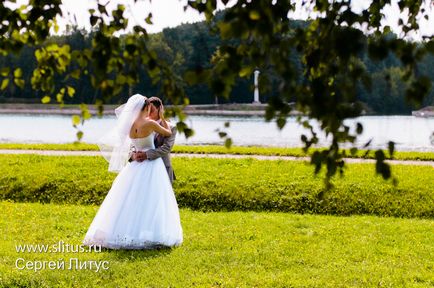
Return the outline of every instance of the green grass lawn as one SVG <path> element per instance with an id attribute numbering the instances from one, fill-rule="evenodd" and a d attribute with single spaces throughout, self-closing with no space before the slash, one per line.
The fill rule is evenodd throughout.
<path id="1" fill-rule="evenodd" d="M 311 149 L 307 155 L 301 148 L 266 147 L 256 147 L 234 146 L 229 149 L 223 146 L 215 145 L 175 145 L 173 149 L 172 153 L 183 153 L 206 154 L 220 154 L 243 155 L 285 156 L 304 157 L 311 155 L 315 151 Z M 99 151 L 98 146 L 94 144 L 81 143 L 73 144 L 29 144 L 7 143 L 0 143 L 0 149 L 14 149 L 21 150 L 25 149 L 34 150 L 55 150 L 78 151 Z M 434 152 L 414 152 L 396 151 L 394 155 L 393 159 L 400 160 L 417 160 L 434 161 Z M 354 156 L 347 150 L 347 158 L 356 158 L 375 159 L 374 151 L 359 150 Z"/>
<path id="2" fill-rule="evenodd" d="M 44 150 L 67 151 L 99 151 L 99 147 L 95 144 L 81 143 L 59 144 L 32 144 L 10 143 L 0 143 L 0 149 L 15 150 Z"/>
<path id="3" fill-rule="evenodd" d="M 176 157 L 172 160 L 177 177 L 174 187 L 180 206 L 196 210 L 211 211 L 231 211 L 238 210 L 271 211 L 344 215 L 365 214 L 385 216 L 434 218 L 434 178 L 433 167 L 427 166 L 393 165 L 392 172 L 398 180 L 397 186 L 375 174 L 375 166 L 371 164 L 349 164 L 344 177 L 337 177 L 333 180 L 334 188 L 320 197 L 325 191 L 322 175 L 314 178 L 313 167 L 303 162 L 293 161 L 267 161 L 252 159 L 217 159 Z M 20 202 L 65 203 L 74 204 L 100 204 L 108 191 L 116 175 L 107 171 L 107 162 L 101 157 L 21 155 L 0 155 L 0 199 L 9 199 Z"/>
<path id="4" fill-rule="evenodd" d="M 2 201 L 0 205 L 2 216 L 0 220 L 1 243 L 0 250 L 0 287 L 306 287 L 434 287 L 434 220 L 386 218 L 367 216 L 338 217 L 268 212 L 203 212 L 181 209 L 181 217 L 184 233 L 184 244 L 177 248 L 148 251 L 126 251 L 104 250 L 99 253 L 19 253 L 15 251 L 15 244 L 41 244 L 52 245 L 62 241 L 71 245 L 80 244 L 97 210 L 98 206 L 84 206 L 26 203 L 13 203 Z M 15 261 L 21 257 L 25 262 L 46 261 L 65 261 L 65 269 L 44 269 L 37 271 L 15 268 Z M 67 270 L 70 258 L 76 258 L 82 261 L 108 261 L 108 270 Z"/>

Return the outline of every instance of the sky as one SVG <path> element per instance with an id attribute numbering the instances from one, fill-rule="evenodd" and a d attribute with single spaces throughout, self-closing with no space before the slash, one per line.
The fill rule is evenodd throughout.
<path id="1" fill-rule="evenodd" d="M 108 10 L 116 8 L 119 3 L 126 4 L 126 14 L 129 18 L 130 27 L 138 24 L 143 26 L 147 29 L 148 33 L 154 33 L 162 31 L 165 27 L 174 27 L 184 23 L 191 23 L 204 20 L 204 16 L 193 9 L 189 8 L 184 11 L 187 0 L 137 0 L 135 4 L 133 0 L 100 0 L 101 3 L 108 3 Z M 64 32 L 68 23 L 74 23 L 89 30 L 90 29 L 88 9 L 97 9 L 96 0 L 63 0 L 63 8 L 64 14 L 62 18 L 58 18 L 58 22 L 60 27 L 60 33 Z M 409 39 L 420 40 L 423 35 L 429 36 L 434 34 L 434 0 L 424 0 L 426 10 L 431 17 L 428 21 L 423 18 L 419 19 L 420 31 L 422 33 L 409 35 Z M 402 36 L 402 31 L 399 30 L 397 24 L 400 17 L 404 17 L 406 14 L 401 14 L 398 8 L 397 0 L 392 0 L 392 5 L 385 10 L 385 18 L 381 24 L 390 26 L 395 33 Z M 296 1 L 297 10 L 288 16 L 295 19 L 306 19 L 316 16 L 307 9 L 301 9 L 301 0 Z M 352 0 L 352 11 L 359 12 L 368 7 L 371 1 L 361 0 Z M 144 22 L 149 13 L 152 13 L 152 17 L 153 25 L 149 25 Z M 17 5 L 25 4 L 29 0 L 18 0 Z M 236 1 L 236 0 L 230 0 L 226 7 L 231 7 Z M 218 5 L 218 9 L 223 9 L 225 6 L 219 0 Z"/>
<path id="2" fill-rule="evenodd" d="M 107 6 L 108 10 L 116 8 L 118 4 L 126 4 L 126 14 L 129 18 L 129 24 L 133 26 L 138 25 L 144 26 L 150 34 L 162 31 L 165 27 L 175 27 L 184 23 L 191 23 L 204 20 L 203 16 L 193 9 L 190 8 L 184 11 L 187 1 L 185 0 L 139 0 L 135 4 L 133 0 L 118 0 L 104 1 L 100 3 L 105 3 L 110 2 Z M 65 27 L 68 21 L 74 23 L 75 18 L 79 27 L 84 27 L 90 29 L 88 9 L 97 9 L 96 1 L 76 0 L 64 0 L 64 19 L 58 19 L 59 27 Z M 145 21 L 149 13 L 152 13 L 152 19 L 153 25 L 146 24 Z"/>

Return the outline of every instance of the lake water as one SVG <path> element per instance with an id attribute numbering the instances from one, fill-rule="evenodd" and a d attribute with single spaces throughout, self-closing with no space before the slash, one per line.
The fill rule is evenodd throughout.
<path id="1" fill-rule="evenodd" d="M 309 135 L 309 131 L 305 129 L 293 118 L 288 118 L 287 124 L 283 130 L 279 130 L 274 122 L 267 123 L 261 117 L 226 117 L 204 116 L 190 116 L 186 122 L 195 130 L 195 135 L 187 140 L 184 135 L 179 135 L 176 140 L 176 144 L 222 144 L 223 142 L 215 131 L 218 128 L 223 128 L 225 122 L 230 121 L 230 127 L 226 130 L 232 138 L 234 145 L 242 145 L 294 147 L 302 147 L 300 137 L 303 133 Z M 364 131 L 359 140 L 358 145 L 361 146 L 372 138 L 372 148 L 385 148 L 389 140 L 395 141 L 397 150 L 424 151 L 434 151 L 434 140 L 432 134 L 434 130 L 434 118 L 420 118 L 412 116 L 363 116 L 346 122 L 354 130 L 356 122 L 361 122 L 364 127 Z M 76 130 L 72 127 L 71 116 L 45 115 L 18 115 L 6 114 L 0 116 L 0 142 L 37 143 L 69 143 L 74 141 Z M 115 124 L 115 117 L 93 118 L 86 122 L 82 128 L 84 133 L 83 142 L 96 143 L 103 134 Z M 321 133 L 319 146 L 327 145 L 329 140 Z"/>

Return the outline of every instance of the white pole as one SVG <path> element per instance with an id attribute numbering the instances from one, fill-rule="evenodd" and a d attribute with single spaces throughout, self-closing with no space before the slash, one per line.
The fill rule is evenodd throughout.
<path id="1" fill-rule="evenodd" d="M 255 70 L 254 73 L 254 99 L 253 103 L 255 104 L 259 104 L 260 103 L 259 98 L 258 80 L 258 77 L 260 73 L 259 70 Z"/>

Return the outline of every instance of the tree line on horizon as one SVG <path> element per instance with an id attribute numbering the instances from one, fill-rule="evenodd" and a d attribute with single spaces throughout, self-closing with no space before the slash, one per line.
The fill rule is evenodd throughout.
<path id="1" fill-rule="evenodd" d="M 221 45 L 223 41 L 217 33 L 213 33 L 213 26 L 201 21 L 193 24 L 183 24 L 174 28 L 166 28 L 162 32 L 149 35 L 148 44 L 157 54 L 159 59 L 169 64 L 181 81 L 186 71 L 211 67 L 215 61 L 217 48 Z M 358 58 L 372 76 L 372 87 L 370 91 L 362 87 L 358 89 L 357 98 L 364 104 L 366 113 L 381 114 L 409 114 L 413 110 L 419 108 L 406 101 L 405 91 L 409 84 L 402 80 L 401 61 L 392 55 L 388 55 L 385 61 L 377 62 L 369 58 L 365 48 Z M 38 103 L 45 93 L 33 90 L 30 79 L 37 64 L 35 53 L 36 47 L 25 46 L 19 54 L 10 54 L 0 57 L 0 63 L 2 67 L 7 66 L 12 69 L 21 68 L 22 74 L 25 84 L 21 87 L 10 85 L 0 91 L 0 102 L 19 103 Z M 246 79 L 241 77 L 236 80 L 235 86 L 228 99 L 215 97 L 212 92 L 206 84 L 200 84 L 192 86 L 184 84 L 184 88 L 191 104 L 238 103 L 251 103 L 253 99 L 253 77 Z M 61 86 L 70 85 L 74 87 L 75 93 L 74 97 L 64 97 L 65 104 L 95 103 L 99 92 L 92 85 L 90 79 L 65 79 L 57 77 L 56 85 Z M 152 83 L 151 78 L 143 68 L 139 73 L 139 83 L 124 88 L 120 96 L 113 97 L 108 104 L 118 104 L 124 102 L 131 94 L 140 93 L 147 96 L 157 95 L 160 90 L 159 83 Z M 85 49 L 91 47 L 94 34 L 83 29 L 72 28 L 63 35 L 50 37 L 48 42 L 60 45 L 68 44 L 73 49 Z M 269 67 L 264 71 L 259 72 L 268 74 L 270 81 L 268 91 L 261 91 L 260 98 L 261 102 L 266 103 L 277 93 L 277 78 L 273 78 L 273 67 Z M 431 71 L 434 66 L 434 56 L 428 55 L 417 65 L 417 72 L 429 76 L 432 84 L 434 84 L 434 75 Z M 303 64 L 299 55 L 296 50 L 292 49 L 289 57 L 301 73 Z M 434 105 L 434 89 L 425 99 L 422 106 L 429 106 Z M 308 22 L 301 20 L 292 20 L 293 27 L 307 26 Z M 392 32 L 389 37 L 397 37 Z M 369 39 L 366 35 L 365 46 Z M 303 77 L 299 77 L 298 81 L 303 81 Z"/>

